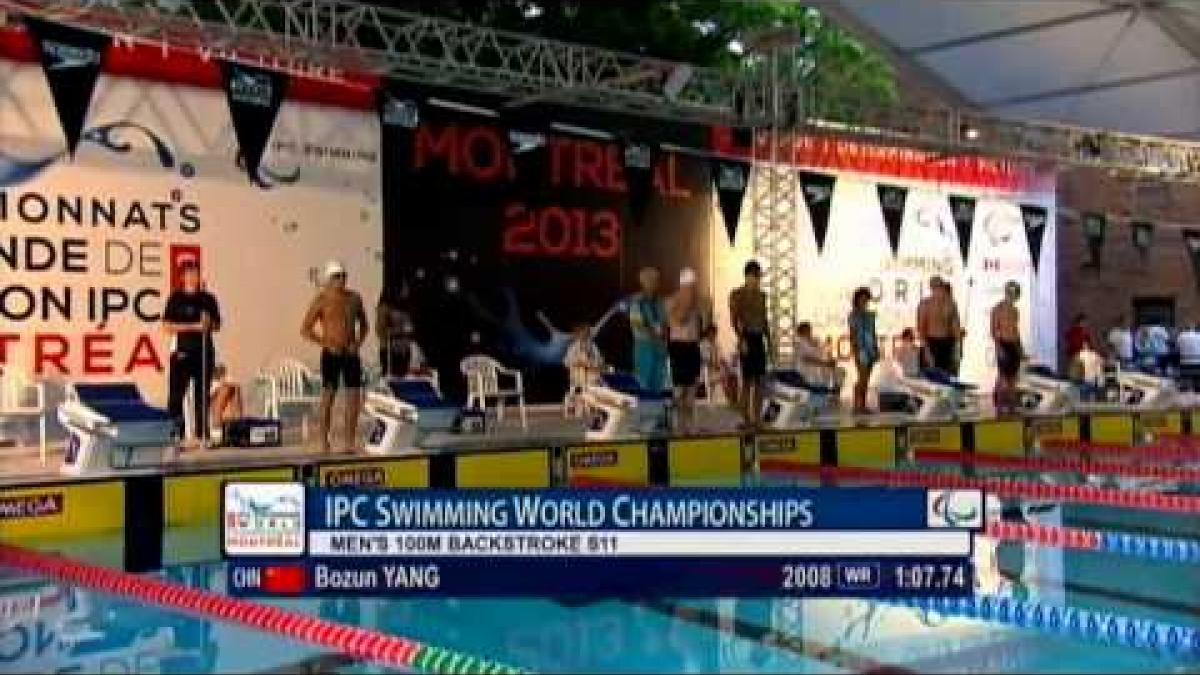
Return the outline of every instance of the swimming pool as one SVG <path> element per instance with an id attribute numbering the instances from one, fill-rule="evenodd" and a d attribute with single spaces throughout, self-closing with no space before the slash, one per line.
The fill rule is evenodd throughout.
<path id="1" fill-rule="evenodd" d="M 574 604 L 546 599 L 290 600 L 271 603 L 309 615 L 406 637 L 532 670 L 546 672 L 1081 672 L 1198 672 L 1200 662 L 1140 647 L 1120 646 L 997 622 L 952 616 L 926 609 L 877 602 L 784 599 L 710 599 L 685 601 L 624 599 Z M 6 571 L 0 628 L 0 672 L 385 672 L 378 668 L 306 643 Z M 981 547 L 980 591 L 1055 607 L 1071 607 L 1200 629 L 1200 567 L 1191 564 L 1015 542 Z M 1200 540 L 1200 520 L 1193 516 L 1102 506 L 1071 504 L 1025 511 L 1030 522 Z M 223 592 L 225 584 L 214 528 L 169 531 L 165 579 L 185 586 Z M 41 543 L 42 547 L 100 565 L 120 566 L 121 540 L 115 536 Z"/>

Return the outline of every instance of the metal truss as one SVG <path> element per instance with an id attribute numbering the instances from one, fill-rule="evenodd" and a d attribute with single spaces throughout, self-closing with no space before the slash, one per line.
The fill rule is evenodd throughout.
<path id="1" fill-rule="evenodd" d="M 766 162 L 756 166 L 752 188 L 754 254 L 764 266 L 764 289 L 767 295 L 773 351 L 777 363 L 789 362 L 794 353 L 793 331 L 797 322 L 798 308 L 796 273 L 799 234 L 796 218 L 798 182 L 795 170 L 791 165 L 790 147 L 787 121 L 803 115 L 803 99 L 790 96 L 778 84 L 788 71 L 785 60 L 795 58 L 796 45 L 784 42 L 766 48 L 761 76 L 766 79 L 761 90 L 768 94 L 763 103 L 773 124 L 757 129 L 753 140 L 756 148 L 766 148 Z"/>
<path id="2" fill-rule="evenodd" d="M 337 79 L 344 73 L 366 73 L 422 83 L 500 94 L 515 100 L 554 102 L 706 124 L 735 122 L 733 100 L 738 88 L 732 77 L 717 70 L 541 38 L 343 0 L 24 0 L 0 0 L 0 6 L 15 14 L 31 14 L 81 27 L 96 28 L 124 37 L 213 53 L 302 75 Z M 679 80 L 677 90 L 666 84 L 674 74 Z"/>
<path id="3" fill-rule="evenodd" d="M 0 10 L 14 17 L 26 14 L 108 32 L 126 39 L 165 44 L 243 60 L 310 77 L 336 78 L 349 73 L 368 73 L 405 80 L 500 94 L 514 103 L 541 101 L 702 124 L 725 124 L 816 133 L 835 133 L 864 141 L 929 149 L 948 154 L 980 154 L 1041 163 L 1107 168 L 1155 180 L 1200 182 L 1200 143 L 1004 119 L 948 107 L 907 105 L 856 99 L 853 92 L 838 90 L 835 77 L 821 77 L 822 87 L 808 91 L 793 78 L 775 78 L 762 66 L 735 73 L 556 41 L 344 0 L 0 0 Z M 806 111 L 777 105 L 778 100 L 805 100 Z M 675 75 L 678 89 L 667 86 Z"/>

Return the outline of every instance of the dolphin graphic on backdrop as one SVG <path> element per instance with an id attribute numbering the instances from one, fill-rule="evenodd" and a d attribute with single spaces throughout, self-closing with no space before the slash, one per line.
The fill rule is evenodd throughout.
<path id="1" fill-rule="evenodd" d="M 154 132 L 139 124 L 126 121 L 120 121 L 87 129 L 81 134 L 80 143 L 91 143 L 118 154 L 126 154 L 132 151 L 134 144 L 124 137 L 124 132 L 133 131 L 138 132 L 152 147 L 161 166 L 165 169 L 173 169 L 176 164 L 175 157 L 169 146 Z M 0 151 L 0 187 L 7 187 L 20 184 L 33 179 L 52 164 L 63 158 L 68 153 L 65 149 L 45 157 L 30 159 L 18 158 Z"/>
<path id="2" fill-rule="evenodd" d="M 502 292 L 504 303 L 502 316 L 498 317 L 483 306 L 474 295 L 470 296 L 469 302 L 479 316 L 499 327 L 513 356 L 525 363 L 536 366 L 560 366 L 569 346 L 571 334 L 554 326 L 546 315 L 539 311 L 536 316 L 550 334 L 548 338 L 538 337 L 525 323 L 521 316 L 519 301 L 514 290 L 506 287 Z M 599 332 L 615 314 L 627 311 L 628 302 L 623 299 L 613 304 L 592 327 L 593 335 Z"/>
<path id="3" fill-rule="evenodd" d="M 175 154 L 167 143 L 156 133 L 143 125 L 128 121 L 118 121 L 85 130 L 80 137 L 80 143 L 91 143 L 118 154 L 128 154 L 134 149 L 134 143 L 126 137 L 127 132 L 134 131 L 144 139 L 153 150 L 162 169 L 175 169 L 177 165 Z M 15 157 L 0 150 L 0 188 L 14 186 L 34 179 L 47 168 L 67 155 L 65 149 L 44 157 L 28 159 Z M 294 183 L 299 179 L 300 170 L 298 166 L 286 173 L 276 172 L 266 167 L 260 167 L 259 176 L 252 182 L 263 191 Z M 190 178 L 194 169 L 190 164 L 178 167 L 185 178 Z M 240 152 L 236 160 L 238 167 L 244 169 Z"/>

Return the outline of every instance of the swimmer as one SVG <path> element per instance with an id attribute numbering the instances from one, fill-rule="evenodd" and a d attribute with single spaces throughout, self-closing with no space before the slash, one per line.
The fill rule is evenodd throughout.
<path id="1" fill-rule="evenodd" d="M 357 428 L 361 404 L 362 368 L 359 352 L 368 333 L 369 327 L 362 299 L 357 292 L 347 289 L 347 273 L 341 262 L 331 261 L 325 267 L 325 284 L 309 307 L 302 324 L 302 336 L 321 347 L 322 392 L 320 405 L 319 440 L 321 452 L 328 452 L 330 448 L 330 427 L 333 403 L 339 386 L 346 386 L 345 417 L 345 432 L 348 449 L 356 447 Z"/>
<path id="2" fill-rule="evenodd" d="M 1005 286 L 1005 298 L 993 308 L 991 314 L 991 332 L 995 345 L 998 372 L 994 395 L 996 415 L 1015 414 L 1018 402 L 1017 395 L 1017 380 L 1022 362 L 1025 358 L 1020 334 L 1019 313 L 1016 303 L 1020 297 L 1020 285 L 1010 280 Z"/>

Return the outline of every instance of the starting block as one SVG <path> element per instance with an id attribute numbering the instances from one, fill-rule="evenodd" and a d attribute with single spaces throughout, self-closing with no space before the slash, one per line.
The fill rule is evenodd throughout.
<path id="1" fill-rule="evenodd" d="M 838 393 L 836 389 L 814 385 L 807 382 L 798 370 L 782 370 L 772 373 L 768 383 L 768 396 L 764 406 L 762 420 L 769 429 L 786 429 L 795 428 L 810 423 L 815 416 L 830 409 L 837 400 Z"/>
<path id="2" fill-rule="evenodd" d="M 1176 382 L 1170 378 L 1149 373 L 1129 370 L 1122 370 L 1117 373 L 1117 378 L 1120 388 L 1120 402 L 1130 408 L 1137 410 L 1147 410 L 1176 406 L 1180 398 L 1180 391 Z"/>
<path id="3" fill-rule="evenodd" d="M 584 402 L 591 415 L 585 435 L 586 440 L 607 440 L 638 433 L 653 433 L 668 430 L 672 399 L 671 392 L 643 392 L 635 377 L 627 373 L 610 373 L 602 376 L 599 383 L 588 386 L 583 393 Z"/>
<path id="4" fill-rule="evenodd" d="M 424 434 L 434 431 L 447 431 L 455 428 L 461 417 L 461 407 L 444 400 L 433 381 L 423 378 L 393 379 L 385 381 L 378 390 L 368 392 L 364 407 L 371 424 L 364 450 L 367 454 L 378 455 L 398 454 L 415 449 Z"/>
<path id="5" fill-rule="evenodd" d="M 1017 388 L 1021 412 L 1032 414 L 1064 414 L 1076 409 L 1081 399 L 1079 387 L 1073 382 L 1056 374 L 1053 370 L 1044 366 L 1032 366 L 1022 369 L 1017 382 Z"/>
<path id="6" fill-rule="evenodd" d="M 879 406 L 881 412 L 900 412 L 910 414 L 916 421 L 929 421 L 974 416 L 979 414 L 979 405 L 976 386 L 959 380 L 945 373 L 932 369 L 925 369 L 919 378 L 905 375 L 897 370 L 890 381 L 880 389 Z"/>
<path id="7" fill-rule="evenodd" d="M 176 440 L 175 423 L 167 411 L 147 405 L 134 383 L 99 383 L 95 384 L 76 384 L 68 387 L 67 400 L 58 407 L 57 418 L 67 432 L 66 453 L 60 473 L 77 476 L 116 469 L 160 465 L 173 456 L 172 448 Z"/>

